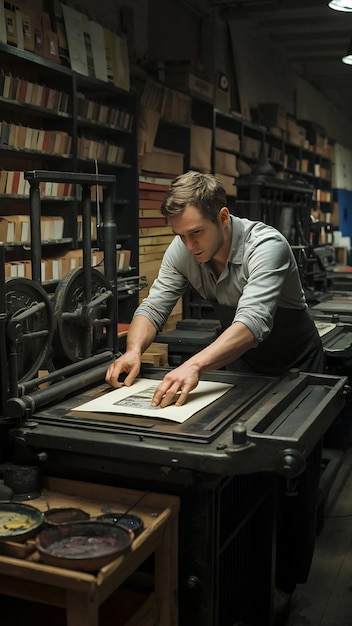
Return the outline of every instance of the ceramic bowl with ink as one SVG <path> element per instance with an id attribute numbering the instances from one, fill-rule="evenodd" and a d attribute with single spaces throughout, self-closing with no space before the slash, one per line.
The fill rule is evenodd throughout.
<path id="1" fill-rule="evenodd" d="M 133 532 L 135 537 L 139 535 L 142 531 L 144 527 L 143 520 L 139 516 L 132 514 L 128 514 L 117 512 L 111 512 L 100 515 L 96 519 L 100 521 L 113 524 L 118 524 L 123 526 Z"/>
<path id="2" fill-rule="evenodd" d="M 73 507 L 64 507 L 60 508 L 56 508 L 50 509 L 44 513 L 45 520 L 46 526 L 57 526 L 62 524 L 66 524 L 90 519 L 90 515 L 86 512 L 81 509 Z"/>
<path id="3" fill-rule="evenodd" d="M 134 538 L 134 533 L 121 525 L 88 520 L 84 521 L 48 527 L 36 536 L 35 543 L 42 562 L 49 565 L 89 572 L 96 571 L 129 549 Z"/>

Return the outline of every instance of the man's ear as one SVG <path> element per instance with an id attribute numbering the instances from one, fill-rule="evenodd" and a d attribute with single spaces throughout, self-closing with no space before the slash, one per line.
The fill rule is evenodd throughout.
<path id="1" fill-rule="evenodd" d="M 227 227 L 230 221 L 230 213 L 228 208 L 226 207 L 222 207 L 220 210 L 218 216 L 219 214 L 220 223 L 221 223 L 223 227 Z"/>

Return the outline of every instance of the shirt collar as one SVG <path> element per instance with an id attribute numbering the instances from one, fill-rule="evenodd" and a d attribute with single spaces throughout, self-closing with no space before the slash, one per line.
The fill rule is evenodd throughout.
<path id="1" fill-rule="evenodd" d="M 229 254 L 228 261 L 235 264 L 241 264 L 243 261 L 244 253 L 245 231 L 245 226 L 242 220 L 235 216 L 231 215 L 232 237 L 232 246 Z"/>

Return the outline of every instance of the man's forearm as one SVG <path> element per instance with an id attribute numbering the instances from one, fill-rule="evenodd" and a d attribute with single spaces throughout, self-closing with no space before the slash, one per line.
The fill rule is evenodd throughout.
<path id="1" fill-rule="evenodd" d="M 191 357 L 188 361 L 189 364 L 193 364 L 197 367 L 200 374 L 207 371 L 212 370 L 219 369 L 241 357 L 244 353 L 255 345 L 255 340 L 253 334 L 245 325 L 240 322 L 235 322 L 220 335 L 215 341 L 198 353 Z"/>
<path id="2" fill-rule="evenodd" d="M 150 320 L 146 317 L 142 315 L 136 315 L 133 319 L 130 325 L 127 337 L 127 345 L 126 343 L 127 350 L 135 351 L 141 355 L 150 345 L 153 341 L 156 335 L 156 329 Z"/>

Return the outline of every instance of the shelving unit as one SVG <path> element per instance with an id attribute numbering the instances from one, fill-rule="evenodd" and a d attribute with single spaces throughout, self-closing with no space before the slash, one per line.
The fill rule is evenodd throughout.
<path id="1" fill-rule="evenodd" d="M 116 183 L 112 196 L 117 228 L 117 245 L 130 251 L 130 268 L 126 275 L 139 275 L 138 245 L 138 180 L 136 126 L 136 93 L 123 91 L 108 83 L 78 74 L 69 68 L 13 46 L 0 44 L 1 75 L 0 86 L 0 151 L 3 171 L 10 173 L 1 194 L 1 216 L 29 215 L 29 186 L 18 187 L 10 178 L 15 179 L 19 176 L 13 173 L 40 170 L 115 175 Z M 42 237 L 43 257 L 50 259 L 80 248 L 78 225 L 80 219 L 81 191 L 79 186 L 73 185 L 69 188 L 57 185 L 41 186 L 42 215 L 46 217 L 60 216 L 63 220 L 63 229 L 60 237 Z M 29 261 L 31 257 L 30 241 L 5 241 L 6 262 Z M 92 219 L 99 221 L 100 203 L 104 202 L 102 188 L 92 187 Z M 129 320 L 137 304 L 137 294 L 132 294 L 125 306 L 124 322 Z M 92 232 L 92 247 L 99 247 L 97 232 Z"/>

